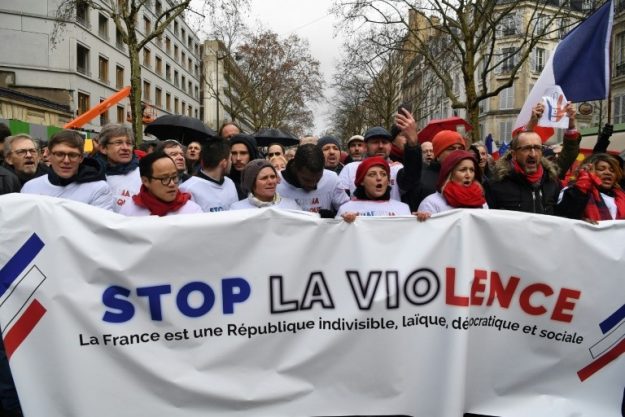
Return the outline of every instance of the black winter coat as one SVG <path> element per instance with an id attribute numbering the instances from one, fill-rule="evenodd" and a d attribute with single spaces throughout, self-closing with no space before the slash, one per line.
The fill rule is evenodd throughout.
<path id="1" fill-rule="evenodd" d="M 558 180 L 551 177 L 546 169 L 543 177 L 539 183 L 532 184 L 527 181 L 524 176 L 515 172 L 511 172 L 499 180 L 487 180 L 484 185 L 487 203 L 490 209 L 499 209 L 553 215 L 561 187 Z"/>

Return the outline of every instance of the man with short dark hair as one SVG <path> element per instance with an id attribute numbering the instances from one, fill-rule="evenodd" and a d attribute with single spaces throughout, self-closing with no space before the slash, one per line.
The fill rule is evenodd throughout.
<path id="1" fill-rule="evenodd" d="M 340 142 L 336 137 L 332 136 L 325 136 L 318 139 L 317 146 L 322 150 L 324 157 L 324 168 L 334 172 L 338 175 L 341 171 L 344 165 L 340 161 L 341 155 Z"/>
<path id="2" fill-rule="evenodd" d="M 162 150 L 158 150 L 140 159 L 139 167 L 142 183 L 141 191 L 132 197 L 120 210 L 120 214 L 131 216 L 146 216 L 151 215 L 164 216 L 181 214 L 202 213 L 201 207 L 191 200 L 191 194 L 180 192 L 178 185 L 180 180 L 179 169 L 174 160 Z"/>
<path id="3" fill-rule="evenodd" d="M 21 193 L 45 195 L 72 200 L 109 210 L 113 209 L 113 198 L 110 187 L 105 180 L 103 167 L 96 161 L 89 158 L 85 159 L 83 155 L 84 151 L 84 139 L 78 132 L 71 130 L 63 130 L 54 134 L 49 141 L 49 148 L 51 168 L 47 175 L 38 177 L 27 182 L 22 189 Z"/>
<path id="4" fill-rule="evenodd" d="M 181 191 L 190 193 L 193 201 L 199 205 L 204 212 L 215 212 L 228 210 L 233 203 L 239 200 L 236 188 L 232 180 L 225 175 L 229 172 L 231 167 L 230 150 L 230 146 L 226 140 L 222 138 L 216 138 L 208 141 L 202 145 L 201 158 L 201 167 L 197 175 L 190 178 L 179 187 Z"/>
<path id="5" fill-rule="evenodd" d="M 247 165 L 251 160 L 258 159 L 260 156 L 258 152 L 256 139 L 252 136 L 244 134 L 236 134 L 229 139 L 231 154 L 231 169 L 227 176 L 234 182 L 237 191 L 239 200 L 247 197 L 247 194 L 242 190 L 241 183 L 241 175 Z"/>
<path id="6" fill-rule="evenodd" d="M 5 166 L 17 176 L 20 182 L 20 189 L 27 182 L 34 178 L 48 174 L 49 169 L 48 166 L 41 162 L 41 155 L 37 141 L 30 136 L 25 134 L 19 134 L 5 138 L 4 144 Z"/>
<path id="7" fill-rule="evenodd" d="M 157 151 L 161 151 L 171 157 L 175 164 L 178 170 L 180 177 L 180 182 L 183 182 L 190 178 L 190 176 L 187 172 L 187 168 L 186 164 L 184 148 L 178 141 L 174 140 L 165 140 L 159 144 Z"/>
<path id="8" fill-rule="evenodd" d="M 118 124 L 108 124 L 103 127 L 98 137 L 100 148 L 100 154 L 95 157 L 105 168 L 106 180 L 111 188 L 114 198 L 114 211 L 119 212 L 125 203 L 135 194 L 139 192 L 141 185 L 141 180 L 139 172 L 137 156 L 133 153 L 134 143 L 134 137 L 130 127 Z"/>
<path id="9" fill-rule="evenodd" d="M 324 169 L 325 159 L 323 153 L 319 147 L 313 144 L 299 145 L 293 159 L 287 163 L 286 169 L 280 172 L 282 179 L 277 188 L 278 194 L 295 200 L 304 211 L 317 212 L 323 217 L 333 218 L 341 205 L 349 201 L 349 197 L 342 189 L 338 188 L 338 177 L 334 172 Z"/>
<path id="10" fill-rule="evenodd" d="M 233 137 L 233 136 L 241 133 L 241 131 L 239 127 L 233 122 L 226 122 L 221 125 L 221 126 L 218 132 L 218 135 L 223 138 L 228 140 Z"/>

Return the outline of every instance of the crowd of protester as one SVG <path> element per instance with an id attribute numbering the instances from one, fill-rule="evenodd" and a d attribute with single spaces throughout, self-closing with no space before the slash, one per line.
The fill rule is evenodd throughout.
<path id="1" fill-rule="evenodd" d="M 263 148 L 257 146 L 256 137 L 243 133 L 234 122 L 225 123 L 214 138 L 188 141 L 186 146 L 174 139 L 145 142 L 139 151 L 135 150 L 133 134 L 128 126 L 107 124 L 93 141 L 93 151 L 88 155 L 84 152 L 85 141 L 79 133 L 69 130 L 58 131 L 48 141 L 44 152 L 39 141 L 25 134 L 12 135 L 6 126 L 0 124 L 0 194 L 18 192 L 66 198 L 128 215 L 167 215 L 270 207 L 311 212 L 326 218 L 338 217 L 352 222 L 359 216 L 388 216 L 413 215 L 422 221 L 437 213 L 456 208 L 500 209 L 554 215 L 593 222 L 625 218 L 625 195 L 622 190 L 623 160 L 606 152 L 611 130 L 609 124 L 602 133 L 592 155 L 571 172 L 579 151 L 580 135 L 576 128 L 575 107 L 569 103 L 566 107 L 569 123 L 559 155 L 544 146 L 534 127 L 544 111 L 544 105 L 540 103 L 535 106 L 526 126 L 515 133 L 508 151 L 495 162 L 481 142 L 472 144 L 457 131 L 443 130 L 421 144 L 418 140 L 416 123 L 410 112 L 401 109 L 390 132 L 381 126 L 373 127 L 342 142 L 333 136 L 303 138 L 299 146 L 288 148 L 277 141 Z"/>
<path id="2" fill-rule="evenodd" d="M 73 200 L 129 216 L 158 216 L 273 207 L 279 209 L 311 212 L 325 218 L 337 218 L 352 223 L 360 216 L 413 216 L 424 222 L 437 213 L 453 209 L 500 209 L 560 216 L 592 222 L 625 218 L 625 194 L 623 190 L 623 160 L 606 152 L 612 130 L 609 125 L 604 129 L 592 154 L 575 169 L 571 169 L 578 155 L 581 136 L 576 128 L 575 108 L 568 104 L 569 129 L 565 131 L 562 150 L 557 157 L 544 146 L 541 138 L 533 129 L 544 110 L 543 104 L 536 105 L 526 126 L 515 133 L 507 152 L 494 161 L 483 143 L 472 144 L 457 131 L 442 130 L 423 143 L 418 142 L 416 121 L 408 111 L 401 110 L 391 131 L 378 125 L 343 142 L 332 136 L 302 138 L 299 146 L 287 148 L 278 142 L 261 149 L 253 136 L 245 134 L 233 123 L 226 123 L 219 129 L 219 136 L 205 140 L 189 140 L 186 146 L 174 139 L 153 142 L 136 152 L 133 134 L 128 126 L 107 124 L 93 141 L 93 153 L 85 154 L 85 139 L 75 131 L 61 130 L 48 139 L 44 152 L 39 141 L 25 134 L 12 135 L 5 125 L 0 124 L 0 194 L 17 192 L 45 195 Z M 20 410 L 16 396 L 6 395 L 6 382 L 0 381 L 0 396 L 4 410 Z M 0 368 L 0 374 L 7 376 L 8 369 Z"/>

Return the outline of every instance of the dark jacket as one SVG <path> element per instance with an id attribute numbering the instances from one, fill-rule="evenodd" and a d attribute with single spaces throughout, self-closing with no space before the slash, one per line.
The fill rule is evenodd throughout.
<path id="1" fill-rule="evenodd" d="M 404 188 L 406 191 L 403 197 L 403 201 L 410 206 L 410 210 L 413 212 L 417 210 L 422 200 L 429 195 L 435 192 L 441 166 L 439 162 L 435 160 L 428 165 L 424 164 L 421 159 L 421 163 L 419 165 L 419 173 L 417 183 L 412 187 L 408 188 Z M 421 158 L 421 152 L 419 152 L 419 157 Z M 419 163 L 414 161 L 413 165 Z M 410 157 L 407 153 L 406 157 Z"/>
<path id="2" fill-rule="evenodd" d="M 484 186 L 487 202 L 490 209 L 499 209 L 553 215 L 561 187 L 558 178 L 557 168 L 551 163 L 543 158 L 541 162 L 543 166 L 544 172 L 542 179 L 537 184 L 532 184 L 526 180 L 525 176 L 515 172 L 509 158 L 503 158 L 496 163 L 492 178 L 485 182 Z"/>
<path id="3" fill-rule="evenodd" d="M 30 180 L 47 174 L 51 169 L 44 163 L 40 162 L 37 167 L 36 172 L 32 175 L 21 174 L 16 172 L 11 165 L 4 166 L 10 171 L 16 175 L 19 181 L 20 185 L 20 190 L 26 182 Z"/>
<path id="4" fill-rule="evenodd" d="M 21 188 L 20 182 L 17 176 L 12 172 L 6 168 L 0 166 L 0 195 L 14 192 L 19 193 Z"/>

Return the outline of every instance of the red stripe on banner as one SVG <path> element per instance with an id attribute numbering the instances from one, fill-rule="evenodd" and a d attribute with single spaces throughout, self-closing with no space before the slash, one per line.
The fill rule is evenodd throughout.
<path id="1" fill-rule="evenodd" d="M 611 362 L 618 358 L 621 354 L 625 353 L 625 339 L 623 339 L 613 348 L 608 351 L 604 354 L 579 371 L 577 372 L 578 376 L 582 382 L 600 370 Z"/>
<path id="2" fill-rule="evenodd" d="M 46 309 L 39 303 L 37 299 L 34 299 L 33 301 L 6 334 L 4 338 L 4 343 L 7 356 L 10 359 L 12 355 L 31 332 L 45 313 Z"/>

